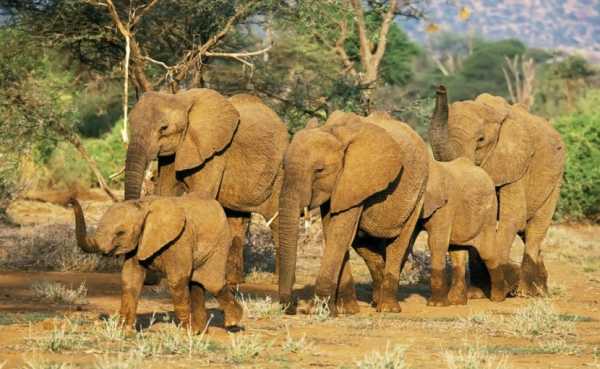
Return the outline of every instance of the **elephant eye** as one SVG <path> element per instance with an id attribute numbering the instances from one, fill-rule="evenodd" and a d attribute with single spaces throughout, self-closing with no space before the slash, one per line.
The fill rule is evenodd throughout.
<path id="1" fill-rule="evenodd" d="M 126 234 L 126 231 L 124 230 L 120 230 L 118 231 L 117 231 L 115 235 L 117 236 L 115 237 L 120 237 Z"/>
<path id="2" fill-rule="evenodd" d="M 485 136 L 481 136 L 476 140 L 479 142 L 483 142 L 485 138 L 483 137 Z"/>
<path id="3" fill-rule="evenodd" d="M 169 124 L 165 122 L 166 123 L 162 123 L 159 129 L 159 133 L 162 134 L 163 134 L 167 131 Z"/>

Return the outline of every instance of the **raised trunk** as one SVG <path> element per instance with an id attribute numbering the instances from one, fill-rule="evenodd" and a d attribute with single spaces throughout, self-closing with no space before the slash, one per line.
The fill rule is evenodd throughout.
<path id="1" fill-rule="evenodd" d="M 86 225 L 84 215 L 81 207 L 78 201 L 72 198 L 69 202 L 73 207 L 75 220 L 76 230 L 76 237 L 78 246 L 85 252 L 92 253 L 96 253 L 100 252 L 93 238 L 87 236 Z"/>
<path id="2" fill-rule="evenodd" d="M 147 154 L 143 144 L 136 142 L 132 142 L 129 146 L 127 152 L 125 170 L 125 200 L 134 199 L 138 199 L 140 196 L 144 175 L 148 162 Z"/>
<path id="3" fill-rule="evenodd" d="M 449 112 L 447 96 L 447 89 L 443 86 L 438 86 L 436 93 L 436 103 L 434 112 L 431 121 L 429 131 L 429 138 L 433 153 L 435 159 L 439 161 L 449 161 L 453 159 L 452 151 L 449 146 L 448 137 L 448 120 Z"/>

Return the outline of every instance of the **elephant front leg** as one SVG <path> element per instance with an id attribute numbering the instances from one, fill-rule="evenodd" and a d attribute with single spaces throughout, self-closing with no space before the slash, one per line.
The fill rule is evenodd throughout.
<path id="1" fill-rule="evenodd" d="M 189 286 L 190 284 L 189 277 L 181 275 L 176 275 L 168 274 L 167 276 L 168 284 L 172 297 L 175 315 L 182 327 L 191 328 L 191 311 L 190 290 Z"/>
<path id="2" fill-rule="evenodd" d="M 450 234 L 450 227 L 443 224 L 433 224 L 428 236 L 428 244 L 431 255 L 431 275 L 430 279 L 431 291 L 431 296 L 427 303 L 430 306 L 446 306 L 449 304 L 447 296 L 448 292 L 447 288 L 446 271 L 446 256 L 448 249 Z M 435 219 L 430 220 L 434 221 Z"/>
<path id="3" fill-rule="evenodd" d="M 559 195 L 559 186 L 556 186 L 551 195 L 528 223 L 525 230 L 525 249 L 522 262 L 519 285 L 518 290 L 520 294 L 527 296 L 533 296 L 546 295 L 548 291 L 547 281 L 548 275 L 543 260 L 541 249 L 542 242 L 551 223 L 553 215 Z"/>
<path id="4" fill-rule="evenodd" d="M 385 269 L 383 282 L 381 288 L 381 296 L 379 305 L 377 307 L 377 312 L 402 312 L 397 299 L 397 296 L 401 267 L 406 256 L 409 246 L 414 239 L 415 233 L 415 227 L 420 215 L 420 211 L 415 210 L 411 215 L 404 225 L 400 233 L 386 248 Z M 421 210 L 421 204 L 415 208 Z"/>
<path id="5" fill-rule="evenodd" d="M 146 271 L 139 263 L 135 257 L 131 257 L 126 259 L 123 265 L 121 276 L 122 292 L 120 313 L 123 324 L 126 329 L 131 330 L 135 328 L 137 306 L 140 293 L 142 289 Z"/>
<path id="6" fill-rule="evenodd" d="M 338 278 L 344 263 L 344 259 L 353 241 L 362 209 L 362 206 L 358 206 L 331 216 L 326 225 L 324 230 L 325 236 L 325 246 L 315 290 L 316 297 L 328 303 L 331 315 L 335 316 L 337 312 L 335 303 L 338 284 Z"/>
<path id="7" fill-rule="evenodd" d="M 244 283 L 244 262 L 243 251 L 246 233 L 249 222 L 249 216 L 228 216 L 228 221 L 232 235 L 232 243 L 228 255 L 226 271 L 226 280 L 229 285 L 234 285 Z"/>

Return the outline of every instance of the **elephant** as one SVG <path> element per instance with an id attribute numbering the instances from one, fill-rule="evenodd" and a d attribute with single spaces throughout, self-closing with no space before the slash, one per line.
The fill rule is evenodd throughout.
<path id="1" fill-rule="evenodd" d="M 526 245 L 520 268 L 517 290 L 521 295 L 534 296 L 547 293 L 547 274 L 541 251 L 542 242 L 549 227 L 557 204 L 565 163 L 565 146 L 559 134 L 547 120 L 531 114 L 518 104 L 512 106 L 501 97 L 483 93 L 472 101 L 461 101 L 448 105 L 446 87 L 440 86 L 437 90 L 436 104 L 429 131 L 432 150 L 441 161 L 448 161 L 464 156 L 485 170 L 495 184 L 498 201 L 496 247 L 502 252 L 502 263 L 507 274 L 511 247 L 517 233 Z"/>
<path id="2" fill-rule="evenodd" d="M 448 250 L 457 246 L 472 246 L 479 252 L 491 276 L 491 301 L 504 301 L 506 294 L 504 274 L 501 264 L 501 253 L 495 248 L 497 201 L 494 183 L 484 170 L 465 157 L 461 157 L 448 162 L 440 162 L 431 158 L 422 214 L 418 227 L 428 233 L 428 244 L 431 254 L 431 298 L 427 301 L 430 306 L 445 306 L 449 304 L 467 304 L 467 289 L 465 281 L 467 251 L 463 249 L 451 251 L 453 271 L 450 291 L 446 290 L 446 255 Z"/>
<path id="3" fill-rule="evenodd" d="M 349 261 L 349 248 L 353 245 L 372 271 L 374 295 L 378 311 L 400 312 L 400 307 L 396 297 L 401 265 L 403 261 L 422 207 L 428 172 L 427 148 L 420 136 L 405 124 L 394 120 L 384 113 L 374 113 L 366 118 L 350 113 L 335 111 L 323 126 L 305 128 L 294 135 L 284 158 L 284 178 L 279 203 L 280 241 L 279 248 L 279 299 L 288 314 L 296 313 L 296 302 L 292 293 L 295 280 L 299 219 L 302 208 L 320 209 L 323 219 L 325 246 L 315 290 L 316 296 L 328 302 L 331 315 L 336 315 L 339 309 L 347 314 L 359 312 Z M 385 247 L 362 243 L 363 237 L 356 237 L 357 231 L 384 241 Z M 385 264 L 380 273 L 373 273 L 376 268 L 373 264 L 384 259 L 380 253 L 385 253 Z"/>
<path id="4" fill-rule="evenodd" d="M 243 282 L 243 243 L 251 211 L 258 213 L 270 220 L 276 215 L 283 174 L 282 161 L 289 140 L 286 126 L 274 112 L 255 96 L 240 94 L 227 98 L 212 89 L 190 89 L 175 94 L 148 92 L 141 97 L 130 113 L 130 142 L 127 150 L 125 172 L 125 199 L 139 199 L 145 171 L 150 161 L 158 159 L 158 174 L 154 194 L 162 196 L 175 196 L 185 192 L 198 192 L 215 199 L 225 208 L 233 235 L 233 243 L 228 264 L 228 282 L 234 284 Z M 277 222 L 270 222 L 274 240 L 277 244 Z"/>
<path id="5" fill-rule="evenodd" d="M 143 200 L 129 200 L 112 205 L 101 218 L 95 233 L 88 236 L 83 212 L 78 201 L 71 199 L 75 217 L 77 242 L 82 251 L 110 255 L 126 255 L 121 276 L 122 290 L 120 314 L 125 327 L 131 329 L 135 326 L 137 305 L 146 272 L 150 270 L 165 274 L 174 304 L 175 315 L 182 325 L 197 333 L 207 326 L 207 313 L 205 309 L 205 290 L 214 295 L 223 309 L 226 327 L 233 327 L 239 324 L 243 311 L 225 280 L 226 262 L 232 239 L 231 232 L 223 209 L 216 200 L 200 198 L 196 193 L 179 197 L 148 197 Z"/>

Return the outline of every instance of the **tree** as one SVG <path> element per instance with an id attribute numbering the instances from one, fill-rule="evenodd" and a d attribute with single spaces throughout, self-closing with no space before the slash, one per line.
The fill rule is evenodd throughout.
<path id="1" fill-rule="evenodd" d="M 3 183 L 1 187 L 5 196 L 14 185 L 15 177 L 14 173 L 20 163 L 17 159 L 24 153 L 36 148 L 43 148 L 53 141 L 64 140 L 72 144 L 86 161 L 93 172 L 101 188 L 115 201 L 115 196 L 108 187 L 106 182 L 97 165 L 86 150 L 74 129 L 79 117 L 75 100 L 77 96 L 77 86 L 73 75 L 64 69 L 62 65 L 58 64 L 51 53 L 39 54 L 30 37 L 18 30 L 4 29 L 0 31 L 0 39 L 3 45 L 0 51 L 0 119 L 4 122 L 0 136 L 0 155 L 3 159 L 1 172 L 13 171 L 12 175 L 6 177 L 13 179 L 13 183 Z"/>
<path id="2" fill-rule="evenodd" d="M 394 31 L 390 32 L 394 26 L 394 19 L 399 16 L 421 18 L 423 13 L 419 6 L 425 1 L 417 1 L 375 0 L 364 2 L 357 0 L 328 0 L 324 1 L 308 0 L 299 3 L 292 10 L 292 21 L 298 29 L 298 33 L 308 34 L 322 47 L 333 52 L 342 66 L 341 74 L 346 78 L 353 80 L 355 86 L 360 92 L 360 110 L 367 112 L 373 107 L 372 95 L 375 88 L 380 81 L 383 58 L 389 41 L 395 37 L 396 42 L 401 41 L 400 34 Z M 388 69 L 387 78 L 399 78 Z"/>

